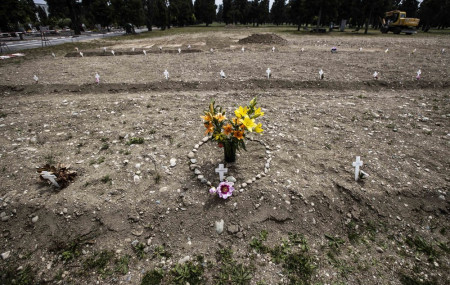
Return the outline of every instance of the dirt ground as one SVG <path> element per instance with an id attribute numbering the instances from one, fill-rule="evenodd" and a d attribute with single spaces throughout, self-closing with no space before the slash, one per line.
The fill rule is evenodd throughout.
<path id="1" fill-rule="evenodd" d="M 440 53 L 442 48 L 450 49 L 449 37 L 374 37 L 300 36 L 279 34 L 288 41 L 272 50 L 272 45 L 246 44 L 244 53 L 237 41 L 251 35 L 252 31 L 241 29 L 227 31 L 105 43 L 109 50 L 124 51 L 123 55 L 98 56 L 99 50 L 86 51 L 87 57 L 64 57 L 73 51 L 16 63 L 2 62 L 0 72 L 0 207 L 1 216 L 0 269 L 2 284 L 151 284 L 143 277 L 150 272 L 162 272 L 162 284 L 332 284 L 450 284 L 449 232 L 450 142 L 450 53 Z M 265 133 L 251 136 L 269 145 L 271 161 L 268 173 L 243 189 L 242 184 L 264 170 L 266 148 L 257 142 L 248 142 L 248 151 L 239 152 L 236 163 L 228 166 L 236 181 L 236 191 L 230 199 L 222 200 L 209 194 L 207 185 L 201 183 L 190 169 L 188 154 L 205 136 L 200 116 L 212 98 L 230 113 L 256 96 L 266 115 L 261 119 Z M 78 172 L 75 181 L 61 191 L 39 182 L 35 167 L 62 162 Z M 196 157 L 199 169 L 208 180 L 218 185 L 219 177 L 213 170 L 223 160 L 223 151 L 211 142 L 199 146 Z M 355 183 L 352 163 L 360 155 L 369 178 Z M 200 282 L 179 272 L 179 268 L 202 273 Z M 215 221 L 224 221 L 224 233 L 217 234 Z M 232 262 L 223 258 L 225 249 L 233 250 Z M 130 144 L 132 138 L 144 138 L 143 144 Z M 189 45 L 202 52 L 183 53 Z M 267 68 L 272 69 L 272 79 L 265 78 Z M 228 78 L 220 80 L 219 71 L 223 69 Z M 95 84 L 95 72 L 100 74 L 100 85 Z M 167 68 L 171 78 L 165 81 L 163 73 Z M 319 69 L 325 72 L 325 80 L 319 80 Z M 292 237 L 292 233 L 304 237 L 301 242 Z M 420 80 L 414 79 L 419 68 L 422 72 Z M 223 278 L 225 268 L 234 274 Z M 379 80 L 373 80 L 374 70 L 379 72 Z M 39 84 L 34 82 L 33 75 L 39 76 Z M 134 47 L 136 54 L 125 54 Z M 334 45 L 338 53 L 329 52 Z M 177 165 L 169 166 L 174 157 Z"/>

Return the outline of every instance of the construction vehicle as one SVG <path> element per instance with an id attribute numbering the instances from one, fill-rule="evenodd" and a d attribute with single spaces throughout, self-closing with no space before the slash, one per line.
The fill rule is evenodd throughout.
<path id="1" fill-rule="evenodd" d="M 387 33 L 390 31 L 396 34 L 405 33 L 409 35 L 413 34 L 417 32 L 416 30 L 419 24 L 420 19 L 416 18 L 406 18 L 406 12 L 398 10 L 386 12 L 385 17 L 381 21 L 381 29 L 380 29 L 382 33 Z"/>

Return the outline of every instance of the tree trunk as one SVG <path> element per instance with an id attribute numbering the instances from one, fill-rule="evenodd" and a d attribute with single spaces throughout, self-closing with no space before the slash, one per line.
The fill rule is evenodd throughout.
<path id="1" fill-rule="evenodd" d="M 319 11 L 319 13 L 317 23 L 316 32 L 320 31 L 319 30 L 320 22 L 321 22 L 322 8 L 322 4 Z"/>
<path id="2" fill-rule="evenodd" d="M 79 18 L 75 9 L 76 9 L 75 4 L 73 0 L 66 0 L 66 3 L 69 9 L 70 16 L 75 35 L 81 35 L 81 31 L 80 27 Z"/>
<path id="3" fill-rule="evenodd" d="M 369 13 L 369 17 L 367 19 L 366 17 L 365 28 L 364 34 L 367 34 L 368 32 L 369 20 L 370 22 L 371 16 L 372 18 L 373 5 L 372 5 Z"/>

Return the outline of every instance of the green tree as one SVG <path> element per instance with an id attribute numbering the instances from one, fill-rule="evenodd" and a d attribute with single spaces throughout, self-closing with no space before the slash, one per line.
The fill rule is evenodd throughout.
<path id="1" fill-rule="evenodd" d="M 220 4 L 218 8 L 218 10 L 216 16 L 216 21 L 220 22 L 219 23 L 223 22 L 223 4 Z"/>
<path id="2" fill-rule="evenodd" d="M 19 27 L 36 21 L 36 8 L 33 0 L 0 0 L 0 29 L 3 31 L 18 31 Z"/>
<path id="3" fill-rule="evenodd" d="M 281 24 L 285 22 L 285 13 L 286 7 L 285 0 L 275 0 L 272 6 L 270 13 L 271 18 L 272 22 L 273 23 L 277 25 Z"/>
<path id="4" fill-rule="evenodd" d="M 415 0 L 402 0 L 401 5 L 400 3 L 399 9 L 406 12 L 407 17 L 411 17 L 412 18 L 417 16 L 418 12 L 419 5 L 419 1 Z M 444 2 L 445 2 L 445 0 L 441 1 Z"/>
<path id="5" fill-rule="evenodd" d="M 127 24 L 131 24 L 135 26 L 142 26 L 145 22 L 144 12 L 143 5 L 141 0 L 112 0 L 113 14 L 114 19 L 120 26 L 125 27 Z"/>
<path id="6" fill-rule="evenodd" d="M 168 5 L 166 1 L 166 0 L 156 0 L 154 18 L 154 24 L 162 30 L 165 30 L 168 26 Z"/>
<path id="7" fill-rule="evenodd" d="M 194 8 L 191 0 L 171 0 L 169 6 L 170 22 L 172 25 L 176 25 L 181 27 L 187 25 L 193 24 L 194 20 Z"/>
<path id="8" fill-rule="evenodd" d="M 232 17 L 232 0 L 223 0 L 223 20 L 228 26 L 228 24 L 233 22 Z"/>
<path id="9" fill-rule="evenodd" d="M 202 22 L 206 23 L 206 27 L 207 26 L 212 23 L 215 18 L 216 14 L 216 9 L 217 7 L 214 0 L 196 0 L 194 4 L 195 15 L 198 22 Z"/>

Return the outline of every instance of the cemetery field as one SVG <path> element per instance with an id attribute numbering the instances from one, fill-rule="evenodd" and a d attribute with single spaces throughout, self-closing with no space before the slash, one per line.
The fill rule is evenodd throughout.
<path id="1" fill-rule="evenodd" d="M 147 39 L 105 40 L 88 45 L 58 47 L 53 58 L 51 47 L 40 51 L 38 56 L 0 61 L 0 240 L 0 284 L 360 284 L 450 284 L 449 196 L 450 178 L 450 97 L 449 62 L 450 40 L 447 36 L 350 37 L 279 34 L 254 37 L 241 42 L 255 31 L 251 29 L 223 29 L 214 32 L 172 35 Z M 239 152 L 236 163 L 224 165 L 236 180 L 234 194 L 226 200 L 209 194 L 209 186 L 201 182 L 198 174 L 217 187 L 220 176 L 214 171 L 223 160 L 223 149 L 211 142 L 203 143 L 205 128 L 200 117 L 213 98 L 231 117 L 238 106 L 245 106 L 255 96 L 265 115 L 261 118 L 263 134 L 250 133 L 246 151 Z M 61 163 L 77 173 L 67 187 L 59 189 L 40 179 L 36 168 Z M 356 183 L 352 164 L 359 155 L 368 177 Z M 225 71 L 226 79 L 220 79 L 219 70 Z M 169 80 L 164 79 L 163 70 L 169 71 Z M 272 72 L 270 80 L 265 74 L 268 67 Z M 324 80 L 319 79 L 319 69 L 324 71 Z M 223 231 L 215 224 L 224 220 Z M 95 83 L 95 73 L 100 75 L 99 84 Z M 197 167 L 190 165 L 193 156 Z M 420 68 L 420 80 L 415 79 Z"/>

